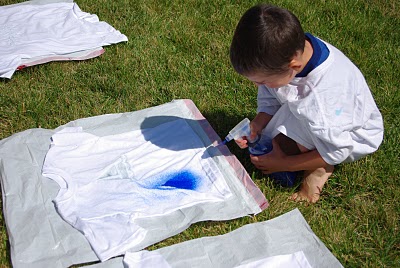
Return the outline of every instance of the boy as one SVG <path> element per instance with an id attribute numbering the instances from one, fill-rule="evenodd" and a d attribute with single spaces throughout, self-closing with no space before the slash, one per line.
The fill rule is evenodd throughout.
<path id="1" fill-rule="evenodd" d="M 270 5 L 260 4 L 249 9 L 241 18 L 236 28 L 230 48 L 230 59 L 235 71 L 247 78 L 258 86 L 258 113 L 251 123 L 251 140 L 260 134 L 270 136 L 273 147 L 272 152 L 259 156 L 250 155 L 252 163 L 265 174 L 286 171 L 304 171 L 304 177 L 299 191 L 292 196 L 295 201 L 317 202 L 324 185 L 334 170 L 334 166 L 340 163 L 354 161 L 377 150 L 383 139 L 383 125 L 382 118 L 364 78 L 360 71 L 347 57 L 334 47 L 308 33 L 305 34 L 298 19 L 288 10 Z M 242 148 L 247 147 L 247 139 L 239 139 L 235 142 Z"/>

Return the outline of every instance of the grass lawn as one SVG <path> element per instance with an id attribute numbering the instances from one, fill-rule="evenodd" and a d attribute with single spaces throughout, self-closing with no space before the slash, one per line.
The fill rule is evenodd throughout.
<path id="1" fill-rule="evenodd" d="M 228 54 L 231 38 L 238 20 L 245 10 L 257 2 L 253 1 L 187 0 L 158 1 L 146 0 L 75 0 L 82 10 L 97 15 L 129 37 L 129 42 L 105 47 L 106 53 L 97 58 L 79 62 L 57 62 L 31 67 L 15 73 L 11 80 L 0 80 L 0 140 L 23 130 L 40 127 L 52 129 L 75 119 L 103 114 L 133 111 L 165 103 L 175 99 L 192 99 L 196 105 L 221 137 L 227 134 L 231 127 L 245 117 L 254 118 L 256 111 L 256 86 L 234 72 L 230 65 Z M 253 168 L 246 153 L 232 144 L 228 146 L 243 164 L 270 202 L 270 207 L 259 215 L 230 221 L 197 223 L 181 233 L 149 248 L 153 249 L 204 236 L 223 234 L 249 223 L 262 221 L 274 218 L 297 207 L 302 213 L 312 229 L 345 267 L 400 267 L 399 201 L 400 197 L 399 177 L 400 157 L 400 121 L 396 118 L 400 113 L 400 2 L 396 0 L 339 0 L 335 1 L 313 0 L 307 1 L 281 0 L 271 3 L 288 8 L 299 17 L 305 31 L 310 32 L 341 49 L 363 72 L 384 118 L 385 132 L 384 141 L 377 152 L 354 163 L 339 165 L 324 190 L 320 201 L 314 206 L 287 200 L 292 191 L 275 186 L 262 174 Z M 9 253 L 8 238 L 3 217 L 1 216 L 0 267 L 11 267 Z M 0 0 L 0 6 L 20 2 L 15 0 Z"/>

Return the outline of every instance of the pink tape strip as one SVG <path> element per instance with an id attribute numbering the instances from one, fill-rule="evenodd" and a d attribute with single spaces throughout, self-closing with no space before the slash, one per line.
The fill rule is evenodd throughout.
<path id="1" fill-rule="evenodd" d="M 62 61 L 81 60 L 85 60 L 97 57 L 103 54 L 106 51 L 102 48 L 81 56 L 77 56 L 59 55 L 51 56 L 28 62 L 18 67 L 17 66 L 17 70 L 20 70 L 27 67 L 46 63 L 54 61 Z"/>
<path id="2" fill-rule="evenodd" d="M 218 146 L 218 148 L 223 156 L 224 155 L 226 159 L 231 166 L 234 170 L 237 176 L 243 184 L 262 210 L 266 209 L 269 205 L 269 204 L 263 193 L 261 191 L 255 184 L 243 166 L 240 162 L 229 150 L 227 146 Z M 197 121 L 198 119 L 201 126 L 211 141 L 221 141 L 220 137 L 217 134 L 208 122 L 195 105 L 192 100 L 188 99 L 183 100 L 190 111 L 191 111 Z"/>

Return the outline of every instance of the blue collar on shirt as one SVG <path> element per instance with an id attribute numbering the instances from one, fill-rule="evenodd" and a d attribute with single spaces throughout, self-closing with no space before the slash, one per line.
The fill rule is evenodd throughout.
<path id="1" fill-rule="evenodd" d="M 306 38 L 311 44 L 313 48 L 313 52 L 312 56 L 302 71 L 295 76 L 298 77 L 305 77 L 313 70 L 326 60 L 329 55 L 330 52 L 326 45 L 319 39 L 315 37 L 309 33 L 305 33 Z"/>

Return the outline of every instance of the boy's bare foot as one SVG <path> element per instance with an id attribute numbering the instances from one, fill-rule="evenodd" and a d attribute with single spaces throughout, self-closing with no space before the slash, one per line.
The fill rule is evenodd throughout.
<path id="1" fill-rule="evenodd" d="M 333 173 L 334 167 L 329 165 L 325 168 L 319 168 L 313 171 L 304 171 L 304 179 L 301 185 L 299 192 L 293 194 L 291 198 L 296 201 L 306 201 L 312 203 L 316 203 L 319 199 L 322 189 L 324 185 L 328 179 Z"/>

